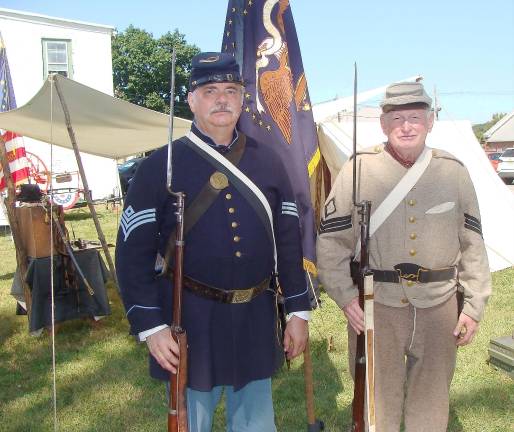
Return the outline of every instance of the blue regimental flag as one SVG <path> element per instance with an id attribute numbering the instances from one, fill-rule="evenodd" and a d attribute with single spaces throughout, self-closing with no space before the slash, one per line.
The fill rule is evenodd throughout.
<path id="1" fill-rule="evenodd" d="M 222 51 L 233 54 L 242 69 L 245 86 L 243 109 L 238 126 L 242 132 L 267 145 L 273 146 L 283 159 L 294 190 L 301 223 L 304 263 L 304 268 L 312 274 L 316 274 L 315 260 L 315 233 L 314 214 L 311 202 L 309 179 L 320 159 L 316 129 L 312 113 L 297 35 L 290 6 L 288 0 L 229 0 L 222 47 Z"/>

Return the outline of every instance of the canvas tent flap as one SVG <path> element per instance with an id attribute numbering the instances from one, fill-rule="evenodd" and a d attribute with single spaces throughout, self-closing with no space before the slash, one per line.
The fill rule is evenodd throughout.
<path id="1" fill-rule="evenodd" d="M 427 145 L 431 147 L 446 150 L 461 160 L 468 169 L 476 191 L 480 207 L 482 227 L 491 271 L 497 271 L 514 265 L 514 226 L 512 222 L 514 218 L 514 195 L 498 177 L 476 139 L 469 121 L 436 121 L 433 129 L 427 138 Z M 335 120 L 324 122 L 318 125 L 318 132 L 320 143 L 320 148 L 328 164 L 333 182 L 342 165 L 352 153 L 353 127 L 350 115 L 346 121 L 339 122 Z M 359 120 L 357 127 L 357 149 L 364 148 L 379 144 L 385 140 L 378 118 L 374 121 Z"/>
<path id="2" fill-rule="evenodd" d="M 168 128 L 169 116 L 139 106 L 116 98 L 59 75 L 55 75 L 48 78 L 37 94 L 26 105 L 11 111 L 0 113 L 0 128 L 13 131 L 21 135 L 67 148 L 72 148 L 65 121 L 63 110 L 52 79 L 55 79 L 62 90 L 70 116 L 71 122 L 80 151 L 100 156 L 117 159 L 154 149 L 166 144 L 168 140 Z M 173 138 L 178 138 L 185 135 L 190 128 L 191 122 L 174 116 Z"/>

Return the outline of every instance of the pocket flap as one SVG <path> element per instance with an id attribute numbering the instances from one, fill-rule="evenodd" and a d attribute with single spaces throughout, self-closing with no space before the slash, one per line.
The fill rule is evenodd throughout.
<path id="1" fill-rule="evenodd" d="M 438 214 L 447 212 L 451 210 L 455 207 L 455 202 L 445 202 L 441 204 L 439 204 L 429 209 L 424 213 L 428 214 Z"/>

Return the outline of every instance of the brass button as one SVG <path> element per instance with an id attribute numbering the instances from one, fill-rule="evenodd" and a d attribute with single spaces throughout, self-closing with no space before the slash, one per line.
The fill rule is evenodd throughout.
<path id="1" fill-rule="evenodd" d="M 238 227 L 238 223 L 234 221 L 234 222 L 231 223 L 231 227 L 233 228 L 237 228 Z"/>
<path id="2" fill-rule="evenodd" d="M 412 199 L 411 198 L 408 202 L 408 203 L 410 206 L 414 206 L 416 204 L 416 200 Z"/>
<path id="3" fill-rule="evenodd" d="M 232 196 L 230 193 L 227 193 L 225 196 L 226 199 L 229 200 L 233 197 Z"/>
<path id="4" fill-rule="evenodd" d="M 409 302 L 410 301 L 406 298 L 402 298 L 401 301 L 402 304 L 408 304 Z M 409 282 L 411 282 L 410 280 Z"/>
<path id="5" fill-rule="evenodd" d="M 233 214 L 235 211 L 235 209 L 231 207 L 231 208 L 228 209 L 229 213 Z"/>
<path id="6" fill-rule="evenodd" d="M 415 256 L 417 252 L 415 249 L 411 249 L 409 252 L 409 253 L 411 256 Z"/>
<path id="7" fill-rule="evenodd" d="M 239 251 L 236 251 L 235 254 L 236 257 L 241 257 L 242 255 L 243 254 Z"/>
<path id="8" fill-rule="evenodd" d="M 234 236 L 233 241 L 235 242 L 239 242 L 240 241 L 240 237 L 238 236 Z"/>
<path id="9" fill-rule="evenodd" d="M 417 234 L 415 233 L 411 233 L 409 237 L 410 237 L 411 240 L 415 240 L 417 238 Z"/>
<path id="10" fill-rule="evenodd" d="M 407 281 L 407 286 L 411 287 L 412 286 L 413 286 L 415 282 L 410 280 Z"/>
<path id="11" fill-rule="evenodd" d="M 409 221 L 410 223 L 414 223 L 416 220 L 417 219 L 413 216 L 411 216 L 410 218 L 409 216 Z"/>

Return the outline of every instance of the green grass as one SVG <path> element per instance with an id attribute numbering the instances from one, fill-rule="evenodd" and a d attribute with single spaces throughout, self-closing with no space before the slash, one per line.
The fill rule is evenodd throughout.
<path id="1" fill-rule="evenodd" d="M 58 431 L 164 431 L 166 426 L 166 405 L 163 385 L 148 378 L 146 347 L 135 343 L 128 333 L 128 327 L 115 286 L 109 285 L 108 292 L 113 314 L 95 325 L 86 320 L 69 321 L 61 325 L 56 336 L 56 367 L 57 417 Z M 48 332 L 37 338 L 28 335 L 26 317 L 15 315 L 15 302 L 9 294 L 15 263 L 14 250 L 9 236 L 0 235 L 0 422 L 0 431 L 52 431 L 54 427 L 53 400 L 52 350 L 51 339 Z M 493 274 L 494 293 L 474 345 L 459 350 L 457 368 L 451 391 L 451 415 L 449 431 L 504 432 L 513 431 L 514 383 L 507 375 L 490 367 L 486 362 L 489 339 L 513 333 L 514 302 L 514 268 Z M 347 430 L 353 389 L 347 366 L 346 332 L 342 312 L 323 294 L 323 308 L 314 312 L 311 328 L 311 350 L 314 368 L 316 415 L 325 422 L 327 432 Z M 302 359 L 292 361 L 290 372 L 284 368 L 274 377 L 273 384 L 277 425 L 280 432 L 306 431 Z M 96 240 L 95 228 L 85 208 L 67 213 L 67 226 L 77 237 Z M 114 242 L 118 215 L 99 206 L 100 220 L 108 242 Z M 223 409 L 218 409 L 214 431 L 222 431 Z"/>

